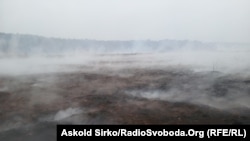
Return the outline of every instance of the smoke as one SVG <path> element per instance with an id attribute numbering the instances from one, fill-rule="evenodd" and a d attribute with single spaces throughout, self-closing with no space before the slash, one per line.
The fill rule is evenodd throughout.
<path id="1" fill-rule="evenodd" d="M 240 90 L 231 88 L 226 88 L 227 97 L 222 98 L 214 97 L 208 89 L 214 89 L 215 85 L 221 78 L 214 74 L 222 74 L 222 76 L 231 75 L 248 79 L 250 74 L 250 51 L 247 45 L 229 44 L 208 44 L 196 42 L 190 42 L 166 41 L 162 42 L 144 41 L 124 42 L 117 42 L 122 45 L 116 48 L 113 46 L 106 46 L 110 43 L 104 42 L 92 42 L 93 47 L 87 50 L 72 48 L 72 50 L 67 49 L 68 52 L 60 51 L 56 54 L 37 53 L 23 57 L 16 55 L 2 57 L 0 60 L 0 76 L 17 76 L 43 74 L 51 74 L 70 72 L 79 72 L 104 73 L 110 75 L 118 75 L 122 76 L 125 71 L 130 69 L 134 70 L 139 69 L 168 70 L 172 67 L 179 69 L 185 69 L 190 70 L 200 75 L 199 73 L 210 74 L 203 76 L 201 80 L 194 81 L 190 78 L 189 84 L 179 82 L 173 83 L 167 91 L 157 90 L 137 90 L 130 92 L 133 95 L 149 98 L 173 101 L 185 101 L 217 107 L 224 108 L 234 105 L 238 106 L 249 107 L 248 100 L 247 89 Z M 44 84 L 51 84 L 57 81 L 53 74 L 50 78 L 46 77 L 42 80 L 35 80 L 30 91 L 30 104 L 44 103 L 51 103 L 58 99 L 57 90 L 50 90 L 41 92 L 41 89 L 47 89 L 48 85 Z M 13 36 L 10 41 L 10 49 L 8 53 L 13 52 L 20 52 L 20 41 L 22 36 Z M 234 86 L 238 88 L 247 84 L 243 83 Z M 7 86 L 0 86 L 0 90 L 5 90 Z M 179 88 L 183 85 L 189 87 L 189 89 Z M 234 99 L 234 102 L 227 104 L 230 99 Z M 114 41 L 109 44 L 118 45 Z M 57 46 L 59 41 L 55 40 Z M 6 45 L 3 41 L 1 45 Z M 174 48 L 169 48 L 172 44 Z M 124 45 L 128 45 L 127 49 Z M 201 44 L 201 48 L 197 47 Z"/>
<path id="2" fill-rule="evenodd" d="M 83 113 L 83 111 L 81 109 L 77 108 L 66 108 L 68 109 L 58 111 L 55 115 L 54 118 L 55 121 L 59 121 L 65 119 L 74 115 L 75 115 Z"/>
<path id="3" fill-rule="evenodd" d="M 93 71 L 98 71 L 99 68 L 103 67 L 107 69 L 112 69 L 137 68 L 135 67 L 144 68 L 162 68 L 173 65 L 186 66 L 190 67 L 190 69 L 197 71 L 219 71 L 225 73 L 234 73 L 249 74 L 250 62 L 247 60 L 250 60 L 249 55 L 249 51 L 240 51 L 236 52 L 232 51 L 189 51 L 177 51 L 158 53 L 150 53 L 142 54 L 138 53 L 134 54 L 116 54 L 93 54 L 85 53 L 72 55 L 68 55 L 56 57 L 41 57 L 13 58 L 4 58 L 0 59 L 1 70 L 0 71 L 0 75 L 17 75 L 28 74 L 47 73 L 60 72 L 79 71 L 79 66 L 84 66 L 87 68 L 93 68 Z"/>
<path id="4" fill-rule="evenodd" d="M 204 48 L 204 43 L 200 50 L 196 43 L 190 42 L 180 47 L 184 43 L 177 44 L 164 42 L 154 46 L 157 42 L 144 41 L 128 42 L 116 48 L 117 43 L 113 42 L 102 42 L 97 44 L 92 43 L 87 50 L 76 48 L 67 48 L 66 50 L 57 52 L 55 48 L 54 53 L 46 53 L 36 50 L 36 53 L 32 52 L 25 55 L 18 55 L 23 49 L 19 47 L 20 42 L 18 38 L 12 38 L 13 44 L 11 44 L 12 48 L 1 53 L 0 64 L 0 99 L 2 103 L 5 122 L 1 124 L 0 131 L 10 130 L 21 127 L 24 124 L 32 122 L 51 122 L 56 123 L 60 122 L 77 123 L 105 123 L 107 122 L 116 123 L 117 121 L 108 118 L 108 114 L 100 115 L 99 112 L 107 110 L 99 108 L 113 100 L 99 99 L 97 95 L 124 92 L 127 96 L 174 103 L 178 102 L 210 107 L 225 111 L 237 111 L 237 109 L 250 109 L 250 65 L 249 46 L 228 45 L 215 45 L 211 48 Z M 80 104 L 86 102 L 85 98 L 93 94 L 96 99 L 88 98 L 91 100 L 103 101 L 99 106 L 87 107 Z M 85 80 L 84 74 L 81 79 L 73 75 L 79 73 L 97 75 L 91 76 Z M 97 108 L 95 112 L 86 114 L 84 109 Z M 110 76 L 114 77 L 114 81 L 108 82 L 105 76 Z M 120 85 L 114 85 L 110 83 L 119 83 L 122 78 L 131 80 L 122 81 Z M 2 49 L 6 47 L 6 43 L 2 40 L 0 43 Z M 12 119 L 12 115 L 17 115 L 18 119 Z M 144 72 L 151 71 L 152 76 Z M 99 80 L 98 76 L 102 76 L 103 80 Z M 141 83 L 148 83 L 147 85 L 138 85 Z M 81 100 L 74 102 L 79 96 Z M 38 120 L 44 117 L 48 120 Z M 100 104 L 93 101 L 94 105 Z M 114 44 L 111 48 L 108 44 Z M 159 72 L 165 72 L 162 76 Z M 69 74 L 69 77 L 63 76 Z M 99 82 L 97 86 L 95 82 Z M 145 80 L 150 80 L 149 83 Z"/>
<path id="5" fill-rule="evenodd" d="M 250 102 L 250 97 L 249 93 L 250 91 L 249 82 L 250 78 L 244 78 L 237 76 L 236 78 L 223 74 L 217 74 L 216 72 L 212 72 L 203 74 L 195 73 L 186 73 L 179 76 L 172 76 L 171 79 L 167 79 L 163 82 L 167 83 L 159 88 L 149 88 L 131 89 L 124 92 L 128 94 L 136 97 L 140 97 L 148 99 L 152 99 L 157 100 L 173 102 L 180 102 L 193 104 L 206 106 L 211 107 L 222 110 L 231 111 L 235 111 L 238 109 L 249 109 L 250 107 L 249 100 Z"/>
<path id="6" fill-rule="evenodd" d="M 250 44 L 230 43 L 207 43 L 196 41 L 161 40 L 157 41 L 148 40 L 128 41 L 108 41 L 86 40 L 61 39 L 55 38 L 49 38 L 31 35 L 24 35 L 0 33 L 0 75 L 16 75 L 50 73 L 75 71 L 79 71 L 79 66 L 86 68 L 80 71 L 91 68 L 93 69 L 88 71 L 97 71 L 101 68 L 113 70 L 128 68 L 164 68 L 172 65 L 187 66 L 191 69 L 197 71 L 218 71 L 228 73 L 234 73 L 249 72 L 249 63 Z"/>

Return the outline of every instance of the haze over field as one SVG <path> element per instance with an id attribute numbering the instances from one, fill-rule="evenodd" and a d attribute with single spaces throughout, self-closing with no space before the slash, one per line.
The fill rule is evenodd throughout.
<path id="1" fill-rule="evenodd" d="M 139 57 L 134 57 L 137 61 L 146 62 L 144 59 L 153 58 L 151 65 L 156 64 L 166 65 L 170 64 L 196 66 L 195 69 L 199 69 L 223 71 L 243 71 L 247 72 L 249 65 L 248 57 L 250 42 L 250 11 L 248 7 L 250 4 L 249 0 L 222 0 L 218 1 L 214 0 L 207 1 L 191 0 L 186 1 L 162 0 L 108 0 L 104 1 L 100 0 L 74 0 L 70 1 L 62 0 L 45 1 L 29 0 L 0 0 L 0 30 L 1 34 L 0 43 L 0 57 L 21 56 L 36 57 L 33 59 L 19 59 L 20 63 L 14 59 L 10 60 L 3 59 L 2 64 L 6 67 L 0 72 L 32 72 L 24 69 L 29 67 L 30 64 L 37 65 L 41 63 L 45 64 L 62 63 L 90 63 L 96 59 L 100 60 L 109 58 L 115 60 L 123 59 L 126 57 L 109 57 L 105 56 L 91 57 L 92 54 L 139 53 L 144 53 Z M 68 56 L 67 60 L 60 58 L 41 59 L 41 56 L 62 56 L 60 55 Z M 36 67 L 31 67 L 31 70 L 37 71 Z M 50 66 L 45 70 L 53 71 Z M 139 66 L 149 65 L 149 63 L 144 63 Z M 24 65 L 17 65 L 13 62 L 16 62 Z M 15 33 L 13 34 L 4 34 L 6 33 Z"/>
<path id="2" fill-rule="evenodd" d="M 30 75 L 37 75 L 63 73 L 91 73 L 112 76 L 130 77 L 144 71 L 159 71 L 169 71 L 175 73 L 183 72 L 187 76 L 181 79 L 177 78 L 176 82 L 170 85 L 167 91 L 163 89 L 148 88 L 125 90 L 129 95 L 162 100 L 193 103 L 205 105 L 221 109 L 229 109 L 241 107 L 249 108 L 249 88 L 248 84 L 250 72 L 250 52 L 248 44 L 234 43 L 210 43 L 195 41 L 168 40 L 154 41 L 150 40 L 130 41 L 109 41 L 87 40 L 70 40 L 55 38 L 47 38 L 39 36 L 7 34 L 1 33 L 1 58 L 0 63 L 1 67 L 0 76 L 20 77 Z M 218 89 L 219 95 L 230 96 L 219 99 L 213 96 L 206 91 L 211 88 Z M 237 81 L 229 85 L 235 85 L 236 89 L 231 89 L 225 84 L 220 84 L 219 88 L 215 87 L 218 83 L 224 83 L 224 81 L 233 81 Z M 189 80 L 191 84 L 181 84 L 192 78 L 192 75 L 202 78 L 195 80 Z M 47 81 L 55 82 L 53 77 Z M 2 88 L 2 90 L 9 89 L 8 86 Z M 212 93 L 218 94 L 215 89 Z M 234 99 L 234 102 L 230 101 L 228 99 Z M 183 89 L 182 86 L 188 87 Z M 185 92 L 188 88 L 189 92 Z"/>
<path id="3" fill-rule="evenodd" d="M 153 40 L 127 41 L 107 41 L 85 40 L 70 40 L 55 38 L 47 38 L 38 36 L 26 35 L 5 34 L 1 33 L 0 35 L 1 39 L 0 54 L 1 59 L 0 62 L 2 67 L 0 74 L 21 74 L 38 73 L 74 71 L 78 70 L 78 67 L 67 67 L 71 65 L 92 66 L 92 70 L 97 70 L 101 67 L 108 67 L 111 69 L 121 69 L 138 67 L 157 68 L 171 66 L 183 66 L 188 67 L 192 70 L 197 71 L 219 71 L 225 73 L 240 73 L 245 75 L 249 75 L 250 62 L 249 53 L 250 51 L 249 44 L 231 43 L 210 43 L 195 41 L 169 40 L 151 41 Z"/>

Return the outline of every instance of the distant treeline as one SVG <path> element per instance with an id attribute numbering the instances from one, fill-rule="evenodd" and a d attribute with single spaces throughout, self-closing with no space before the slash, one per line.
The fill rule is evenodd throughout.
<path id="1" fill-rule="evenodd" d="M 103 53 L 140 53 L 161 52 L 165 52 L 180 49 L 192 49 L 196 50 L 207 49 L 212 50 L 210 49 L 215 49 L 218 45 L 214 43 L 205 43 L 197 41 L 179 40 L 160 40 L 156 41 L 152 40 L 130 40 L 126 41 L 112 40 L 107 41 L 101 40 L 77 39 L 72 39 L 50 38 L 33 35 L 18 34 L 0 33 L 0 54 L 21 54 L 26 55 L 38 53 L 47 54 L 56 54 L 72 52 L 77 52 L 84 51 L 82 52 Z"/>

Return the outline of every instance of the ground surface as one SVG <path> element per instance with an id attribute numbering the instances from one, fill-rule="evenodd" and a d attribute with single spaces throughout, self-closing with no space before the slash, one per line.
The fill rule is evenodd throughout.
<path id="1" fill-rule="evenodd" d="M 114 71 L 100 68 L 96 71 L 83 71 L 88 69 L 84 66 L 79 66 L 78 71 L 70 72 L 29 74 L 13 76 L 4 75 L 0 76 L 0 140 L 8 141 L 27 140 L 35 141 L 44 140 L 56 140 L 56 124 L 60 124 L 64 123 L 69 124 L 250 124 L 250 78 L 235 75 L 223 74 L 219 72 L 194 72 L 190 70 L 170 67 L 150 69 L 140 68 L 123 69 Z"/>

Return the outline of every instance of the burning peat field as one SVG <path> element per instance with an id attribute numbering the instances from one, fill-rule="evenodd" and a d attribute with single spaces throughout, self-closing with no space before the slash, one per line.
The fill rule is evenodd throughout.
<path id="1" fill-rule="evenodd" d="M 250 76 L 249 51 L 232 51 L 228 49 L 201 50 L 183 49 L 166 51 L 161 48 L 155 51 L 139 49 L 126 51 L 124 48 L 114 52 L 107 50 L 100 50 L 76 51 L 72 53 L 63 53 L 60 55 L 23 55 L 3 54 L 0 60 L 0 121 L 0 140 L 27 140 L 35 141 L 42 140 L 56 140 L 56 124 L 85 124 L 89 125 L 102 124 L 148 124 L 223 124 L 250 124 Z"/>

